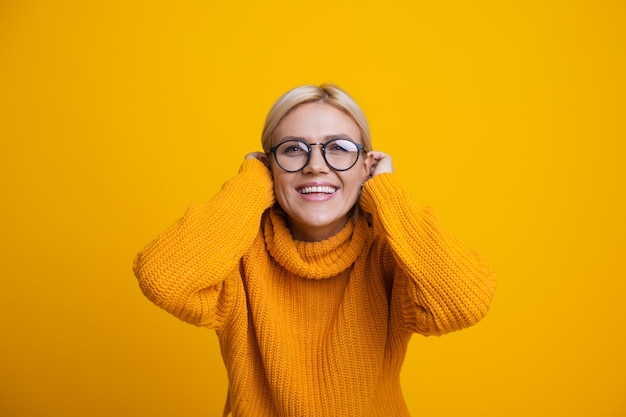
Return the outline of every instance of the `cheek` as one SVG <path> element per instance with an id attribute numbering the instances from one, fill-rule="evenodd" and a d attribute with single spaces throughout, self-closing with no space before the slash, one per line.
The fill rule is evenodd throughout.
<path id="1" fill-rule="evenodd" d="M 365 163 L 363 163 L 359 168 L 359 169 L 355 176 L 356 177 L 358 178 L 359 187 L 370 177 L 370 173 L 369 164 Z"/>
<path id="2" fill-rule="evenodd" d="M 360 195 L 361 185 L 364 181 L 364 180 L 360 172 L 355 172 L 355 174 L 350 176 L 350 177 L 345 179 L 344 184 L 348 195 L 353 196 L 358 199 L 359 193 Z"/>
<path id="3" fill-rule="evenodd" d="M 270 171 L 273 183 L 274 183 L 274 187 L 275 191 L 277 191 L 280 183 L 281 183 L 282 177 L 283 172 L 272 161 L 270 168 Z"/>
<path id="4" fill-rule="evenodd" d="M 291 187 L 290 186 L 289 178 L 282 172 L 277 172 L 272 168 L 272 177 L 274 186 L 274 190 L 275 196 L 279 204 L 283 206 L 285 201 L 286 195 L 288 191 Z"/>

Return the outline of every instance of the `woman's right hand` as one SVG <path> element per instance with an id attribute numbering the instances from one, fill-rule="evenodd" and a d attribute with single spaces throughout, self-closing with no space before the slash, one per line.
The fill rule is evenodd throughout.
<path id="1" fill-rule="evenodd" d="M 267 167 L 269 167 L 269 161 L 266 154 L 262 152 L 251 152 L 246 155 L 244 159 L 246 160 L 251 159 L 256 159 L 260 161 Z"/>

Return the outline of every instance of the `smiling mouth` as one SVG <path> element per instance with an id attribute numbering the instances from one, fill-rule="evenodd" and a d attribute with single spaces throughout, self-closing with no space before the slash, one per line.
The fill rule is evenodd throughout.
<path id="1" fill-rule="evenodd" d="M 326 194 L 332 194 L 336 192 L 338 190 L 334 187 L 328 186 L 312 186 L 308 187 L 304 187 L 296 190 L 301 194 L 321 193 Z"/>

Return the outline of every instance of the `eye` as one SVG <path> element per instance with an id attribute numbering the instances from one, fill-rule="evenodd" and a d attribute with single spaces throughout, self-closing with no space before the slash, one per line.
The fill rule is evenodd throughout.
<path id="1" fill-rule="evenodd" d="M 308 149 L 305 144 L 297 141 L 289 141 L 291 142 L 286 142 L 282 145 L 281 145 L 279 149 L 279 153 L 288 156 L 294 156 L 305 155 L 308 153 Z"/>
<path id="2" fill-rule="evenodd" d="M 352 141 L 342 139 L 338 139 L 330 142 L 327 144 L 326 149 L 327 152 L 338 153 L 346 153 L 357 152 L 358 148 L 355 143 L 351 142 Z"/>

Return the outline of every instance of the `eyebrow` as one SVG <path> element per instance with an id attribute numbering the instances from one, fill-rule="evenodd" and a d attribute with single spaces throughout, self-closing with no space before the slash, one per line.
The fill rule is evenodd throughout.
<path id="1" fill-rule="evenodd" d="M 340 139 L 344 139 L 352 141 L 356 143 L 357 143 L 356 140 L 355 140 L 348 135 L 344 134 L 331 134 L 333 135 L 328 135 L 324 137 L 324 143 L 328 142 L 332 140 Z M 295 140 L 303 142 L 308 143 L 305 139 L 304 137 L 291 136 L 287 136 L 282 138 L 280 142 L 282 142 L 290 140 Z"/>

